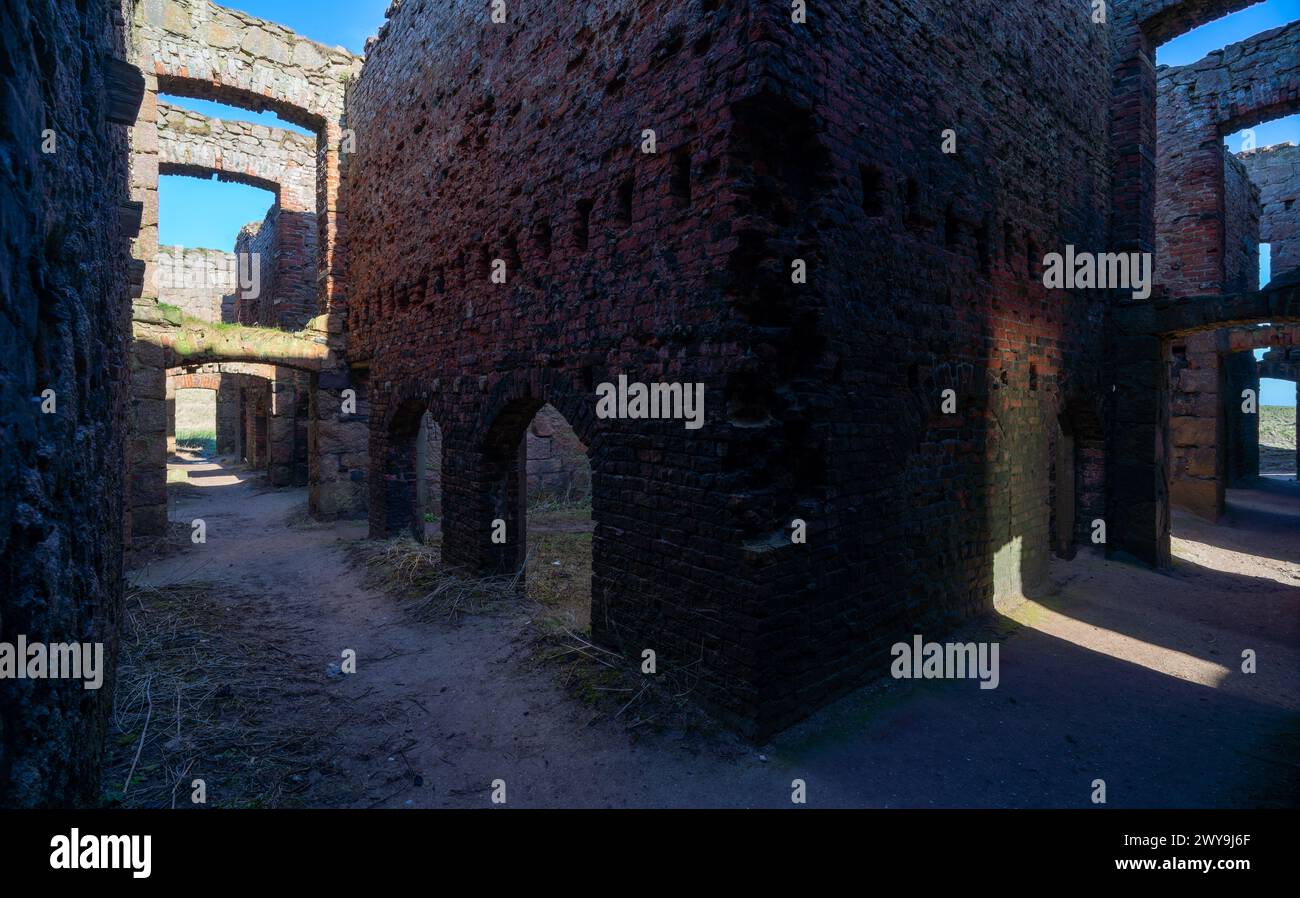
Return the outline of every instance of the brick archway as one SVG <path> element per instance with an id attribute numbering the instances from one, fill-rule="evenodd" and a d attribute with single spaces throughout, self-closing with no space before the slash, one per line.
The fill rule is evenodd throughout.
<path id="1" fill-rule="evenodd" d="M 220 391 L 222 383 L 222 376 L 218 373 L 188 373 L 171 376 L 173 389 L 177 391 L 188 389 L 196 389 Z"/>

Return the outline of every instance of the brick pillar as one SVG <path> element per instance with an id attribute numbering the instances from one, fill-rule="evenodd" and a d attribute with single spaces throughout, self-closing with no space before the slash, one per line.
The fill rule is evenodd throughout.
<path id="1" fill-rule="evenodd" d="M 1113 38 L 1114 56 L 1111 109 L 1111 143 L 1115 153 L 1112 188 L 1112 251 L 1141 252 L 1153 251 L 1155 244 L 1155 210 L 1156 81 L 1154 61 L 1154 49 L 1136 21 L 1116 22 L 1117 32 Z"/>
<path id="2" fill-rule="evenodd" d="M 343 134 L 341 126 L 334 122 L 327 122 L 318 140 L 317 173 L 316 223 L 318 232 L 317 247 L 318 273 L 316 294 L 318 303 L 317 312 L 329 312 L 346 313 L 346 297 L 344 289 L 345 258 L 340 239 L 343 229 L 343 217 L 340 199 L 341 170 L 342 164 L 340 149 Z"/>
<path id="3" fill-rule="evenodd" d="M 1181 341 L 1173 358 L 1170 410 L 1170 501 L 1176 507 L 1212 521 L 1218 519 L 1223 507 L 1224 430 L 1222 409 L 1224 394 L 1216 334 L 1211 331 L 1192 335 Z"/>
<path id="4" fill-rule="evenodd" d="M 168 448 L 167 383 L 164 352 L 161 348 L 132 340 L 128 424 L 125 534 L 124 539 L 128 546 L 136 539 L 162 536 L 167 528 L 166 476 L 166 455 Z M 144 265 L 142 304 L 156 303 L 156 260 L 158 253 L 158 201 L 157 78 L 145 72 L 145 91 L 135 124 L 130 131 L 130 195 L 142 208 L 140 229 L 132 242 L 132 257 Z"/>
<path id="5" fill-rule="evenodd" d="M 425 475 L 429 465 L 429 433 L 428 420 L 427 416 L 422 418 L 415 440 L 414 448 L 415 454 L 414 464 L 416 499 L 418 506 L 423 511 L 427 506 L 429 497 L 428 484 L 428 479 Z"/>
<path id="6" fill-rule="evenodd" d="M 508 458 L 491 458 L 480 449 L 471 449 L 460 439 L 444 432 L 444 484 L 442 557 L 447 565 L 481 574 L 513 574 L 523 565 L 526 552 L 526 503 L 525 498 L 526 460 L 522 445 Z M 505 522 L 505 544 L 492 543 L 493 522 L 499 519 Z"/>
<path id="7" fill-rule="evenodd" d="M 1159 337 L 1119 335 L 1112 340 L 1112 358 L 1118 360 L 1114 376 L 1114 416 L 1111 448 L 1107 453 L 1109 475 L 1107 501 L 1107 554 L 1121 553 L 1157 567 L 1168 567 L 1171 557 L 1167 486 L 1168 381 L 1165 343 Z"/>
<path id="8" fill-rule="evenodd" d="M 176 398 L 175 377 L 167 376 L 165 383 L 166 433 L 166 451 L 169 457 L 176 452 Z"/>
<path id="9" fill-rule="evenodd" d="M 159 216 L 158 199 L 159 156 L 157 128 L 157 96 L 158 88 L 156 76 L 145 73 L 146 88 L 137 119 L 130 132 L 131 172 L 131 199 L 142 204 L 141 225 L 137 236 L 132 243 L 132 257 L 145 263 L 143 296 L 156 298 L 156 260 L 159 252 L 158 231 Z"/>
<path id="10" fill-rule="evenodd" d="M 1253 390 L 1258 405 L 1260 384 L 1253 350 L 1225 355 L 1222 360 L 1225 371 L 1226 448 L 1225 477 L 1227 488 L 1259 476 L 1259 421 L 1258 406 L 1254 415 L 1243 412 L 1243 391 Z"/>

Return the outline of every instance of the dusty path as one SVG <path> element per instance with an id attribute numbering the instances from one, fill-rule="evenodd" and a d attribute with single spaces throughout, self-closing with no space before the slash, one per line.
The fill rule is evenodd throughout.
<path id="1" fill-rule="evenodd" d="M 1300 488 L 1282 483 L 1234 494 L 1229 527 L 1179 520 L 1178 569 L 1169 577 L 1087 556 L 1054 566 L 1055 590 L 1009 608 L 970 631 L 1002 638 L 1000 688 L 981 691 L 973 681 L 884 682 L 848 697 L 758 749 L 728 737 L 674 734 L 632 738 L 619 721 L 601 720 L 560 688 L 549 670 L 532 661 L 527 620 L 515 613 L 466 618 L 460 624 L 416 622 L 389 597 L 369 589 L 348 561 L 345 546 L 366 536 L 363 523 L 320 525 L 303 522 L 304 490 L 261 491 L 244 476 L 210 463 L 190 466 L 191 483 L 173 505 L 173 521 L 205 520 L 209 539 L 136 571 L 137 582 L 159 585 L 189 579 L 215 583 L 217 597 L 270 655 L 295 670 L 279 691 L 268 685 L 267 720 L 327 733 L 297 801 L 308 804 L 404 807 L 488 807 L 491 781 L 505 779 L 510 806 L 790 806 L 791 779 L 806 779 L 810 806 L 1089 806 L 1093 779 L 1105 779 L 1110 806 L 1209 806 L 1296 803 L 1295 735 L 1300 694 Z M 343 677 L 330 669 L 347 647 L 358 652 L 358 673 Z M 1242 648 L 1256 651 L 1260 671 L 1251 678 L 1238 672 Z M 213 796 L 213 803 L 238 803 L 237 796 Z M 1240 553 L 1249 544 L 1268 560 Z"/>

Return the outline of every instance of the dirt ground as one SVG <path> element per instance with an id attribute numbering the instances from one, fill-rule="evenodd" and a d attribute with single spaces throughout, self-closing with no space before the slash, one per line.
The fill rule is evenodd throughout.
<path id="1" fill-rule="evenodd" d="M 1090 806 L 1094 779 L 1105 779 L 1109 806 L 1275 806 L 1300 804 L 1300 485 L 1270 481 L 1230 494 L 1229 518 L 1220 526 L 1177 516 L 1174 572 L 1162 575 L 1083 552 L 1073 562 L 1054 562 L 1051 587 L 949 637 L 1001 640 L 1001 686 L 981 691 L 974 681 L 882 681 L 852 694 L 760 747 L 704 725 L 641 726 L 613 689 L 608 701 L 586 702 L 563 684 L 561 666 L 538 655 L 537 606 L 507 604 L 492 612 L 423 620 L 369 580 L 355 553 L 366 537 L 364 522 L 318 524 L 305 518 L 305 490 L 266 490 L 250 475 L 216 462 L 181 463 L 189 483 L 173 486 L 174 543 L 132 571 L 131 658 L 121 681 L 108 798 L 126 805 L 188 805 L 192 778 L 206 778 L 210 806 L 490 807 L 493 780 L 504 780 L 509 807 L 790 807 L 792 779 L 805 780 L 809 805 L 851 807 Z M 207 543 L 190 543 L 191 521 L 204 520 Z M 356 673 L 340 672 L 343 651 L 356 651 Z M 1258 673 L 1240 672 L 1245 650 L 1254 651 Z"/>

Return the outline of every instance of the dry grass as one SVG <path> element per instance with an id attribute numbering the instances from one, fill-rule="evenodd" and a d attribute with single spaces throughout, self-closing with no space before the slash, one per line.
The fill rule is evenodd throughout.
<path id="1" fill-rule="evenodd" d="M 204 779 L 209 807 L 276 807 L 303 804 L 298 795 L 322 779 L 324 743 L 337 725 L 324 693 L 313 680 L 310 660 L 295 657 L 269 635 L 247 630 L 237 597 L 217 596 L 212 585 L 198 582 L 132 590 L 126 598 L 116 692 L 104 771 L 105 802 L 130 808 L 191 807 L 192 780 Z M 317 791 L 310 804 L 321 803 L 321 789 Z"/>
<path id="2" fill-rule="evenodd" d="M 585 530 L 574 532 L 529 532 L 530 550 L 522 570 L 511 577 L 475 578 L 440 569 L 440 548 L 421 544 L 407 538 L 358 544 L 352 548 L 354 563 L 365 565 L 367 584 L 395 596 L 418 620 L 455 619 L 462 615 L 511 610 L 524 614 L 533 648 L 531 662 L 549 671 L 566 691 L 593 710 L 591 723 L 606 719 L 619 722 L 634 734 L 670 729 L 677 731 L 715 731 L 712 723 L 689 699 L 696 686 L 698 659 L 684 664 L 660 664 L 654 676 L 641 673 L 642 658 L 628 658 L 592 642 L 590 634 L 592 534 Z"/>
<path id="3" fill-rule="evenodd" d="M 530 533 L 530 550 L 526 567 L 527 597 L 545 610 L 555 626 L 590 634 L 592 534 L 588 532 L 573 533 Z"/>
<path id="4" fill-rule="evenodd" d="M 556 528 L 567 529 L 572 525 L 583 525 L 590 527 L 592 519 L 592 510 L 590 498 L 576 499 L 564 497 L 542 496 L 530 499 L 527 512 L 530 534 L 534 531 L 543 531 Z"/>
<path id="5" fill-rule="evenodd" d="M 1274 448 L 1294 451 L 1296 447 L 1296 407 L 1272 406 L 1261 406 L 1260 411 L 1260 444 Z"/>
<path id="6" fill-rule="evenodd" d="M 382 542 L 367 541 L 354 544 L 349 550 L 353 561 L 364 566 L 366 585 L 383 591 L 397 598 L 414 617 L 420 620 L 456 620 L 465 614 L 479 614 L 508 607 L 517 599 L 521 588 L 522 572 L 510 577 L 475 577 L 443 569 L 440 564 L 440 552 L 437 546 L 424 545 L 407 536 Z"/>
<path id="7" fill-rule="evenodd" d="M 712 729 L 712 723 L 688 700 L 696 685 L 693 669 L 699 661 L 680 667 L 656 664 L 657 672 L 651 676 L 642 672 L 642 657 L 629 658 L 591 642 L 591 604 L 592 532 L 531 532 L 527 570 L 527 597 L 534 633 L 534 659 L 553 670 L 564 689 L 594 710 L 593 722 L 603 719 L 618 721 L 632 732 Z M 585 508 L 586 520 L 591 520 L 589 507 Z M 583 509 L 578 509 L 575 518 L 580 521 Z M 530 522 L 537 523 L 530 508 Z"/>

